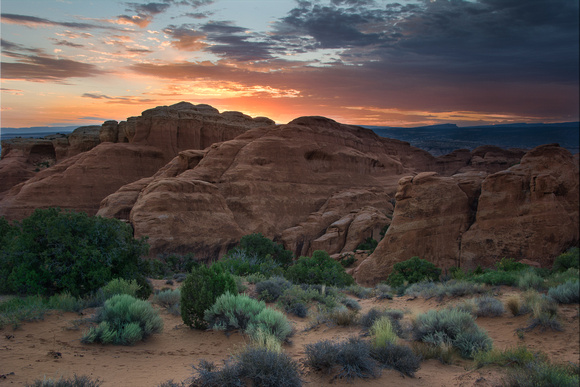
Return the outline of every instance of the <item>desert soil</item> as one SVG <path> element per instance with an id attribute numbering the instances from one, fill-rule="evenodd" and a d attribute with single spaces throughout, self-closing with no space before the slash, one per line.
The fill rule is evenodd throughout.
<path id="1" fill-rule="evenodd" d="M 247 338 L 237 332 L 227 335 L 222 332 L 193 330 L 183 325 L 181 317 L 161 311 L 165 324 L 164 331 L 132 346 L 119 346 L 81 343 L 80 338 L 87 327 L 86 319 L 95 310 L 85 310 L 84 314 L 53 312 L 45 317 L 43 321 L 24 323 L 16 330 L 6 326 L 0 333 L 0 386 L 23 385 L 37 379 L 67 377 L 74 374 L 98 377 L 103 381 L 103 386 L 155 386 L 167 380 L 183 381 L 192 375 L 192 366 L 203 359 L 219 364 L 248 343 Z M 544 352 L 555 363 L 580 362 L 578 305 L 560 306 L 559 312 L 564 332 L 534 330 L 525 333 L 522 340 L 515 331 L 526 326 L 528 316 L 512 317 L 507 311 L 501 318 L 477 318 L 477 324 L 486 330 L 494 342 L 494 348 L 503 349 L 523 344 L 531 350 Z M 391 370 L 384 370 L 379 378 L 351 382 L 333 379 L 330 375 L 309 372 L 303 368 L 305 385 L 316 386 L 330 385 L 397 386 L 499 386 L 505 374 L 499 366 L 474 370 L 472 362 L 458 359 L 451 365 L 444 365 L 436 360 L 423 361 L 415 377 L 411 378 Z M 343 340 L 348 337 L 362 335 L 360 327 L 336 327 L 321 325 L 306 331 L 309 320 L 289 316 L 296 331 L 289 344 L 284 344 L 284 350 L 298 362 L 305 358 L 304 345 L 326 339 Z M 408 298 L 404 296 L 388 300 L 359 300 L 363 313 L 374 307 L 405 310 L 405 320 L 409 321 L 412 315 L 422 313 L 430 309 L 440 309 L 461 300 L 455 299 L 440 301 Z M 497 288 L 496 296 L 502 301 L 518 291 L 507 287 Z M 157 288 L 166 286 L 163 281 L 154 281 Z"/>

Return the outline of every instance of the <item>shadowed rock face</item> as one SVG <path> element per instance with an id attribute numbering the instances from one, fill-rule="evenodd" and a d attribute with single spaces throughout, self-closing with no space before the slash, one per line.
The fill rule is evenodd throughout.
<path id="1" fill-rule="evenodd" d="M 426 259 L 443 268 L 454 266 L 472 269 L 478 265 L 489 266 L 503 257 L 531 260 L 545 266 L 550 266 L 554 258 L 569 247 L 579 244 L 579 218 L 578 163 L 568 151 L 556 145 L 544 145 L 531 150 L 521 159 L 521 163 L 503 171 L 488 175 L 484 173 L 468 173 L 445 177 L 425 173 L 401 179 L 398 187 L 393 221 L 387 233 L 373 254 L 356 269 L 355 276 L 362 283 L 375 283 L 388 277 L 395 263 L 417 256 Z"/>
<path id="2" fill-rule="evenodd" d="M 123 186 L 154 174 L 182 150 L 191 149 L 202 149 L 214 142 L 228 140 L 252 128 L 263 126 L 273 126 L 273 121 L 265 118 L 252 118 L 241 113 L 229 112 L 220 113 L 207 105 L 197 105 L 183 102 L 175 105 L 159 107 L 145 111 L 142 116 L 129 118 L 126 122 L 107 121 L 100 127 L 80 127 L 68 136 L 45 140 L 11 141 L 3 142 L 3 156 L 0 164 L 0 215 L 12 219 L 21 219 L 31 214 L 34 209 L 56 206 L 66 209 L 84 211 L 92 215 L 96 213 L 102 200 Z M 34 165 L 44 161 L 53 167 L 34 173 Z"/>

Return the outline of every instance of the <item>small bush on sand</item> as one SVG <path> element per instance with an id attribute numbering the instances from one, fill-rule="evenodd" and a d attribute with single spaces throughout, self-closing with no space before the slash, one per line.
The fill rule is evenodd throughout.
<path id="1" fill-rule="evenodd" d="M 244 294 L 236 295 L 226 293 L 217 298 L 215 304 L 207 310 L 204 317 L 206 321 L 212 329 L 229 331 L 239 329 L 251 335 L 256 334 L 260 330 L 275 336 L 278 340 L 283 341 L 291 334 L 292 329 L 287 319 L 282 313 L 266 307 L 264 302 L 255 300 Z"/>
<path id="2" fill-rule="evenodd" d="M 382 316 L 374 322 L 369 331 L 370 335 L 373 337 L 372 342 L 374 347 L 383 347 L 387 345 L 396 344 L 398 339 L 397 335 L 393 328 L 390 318 L 386 316 Z"/>
<path id="3" fill-rule="evenodd" d="M 515 368 L 508 373 L 508 379 L 506 385 L 510 387 L 526 387 L 547 386 L 570 387 L 577 387 L 580 383 L 578 373 L 573 371 L 570 367 L 552 364 L 548 362 L 536 361 L 527 364 L 520 368 Z"/>
<path id="4" fill-rule="evenodd" d="M 391 323 L 391 325 L 394 331 L 399 337 L 403 337 L 403 330 L 400 322 L 403 317 L 403 312 L 399 310 L 393 309 L 386 309 L 382 310 L 377 308 L 371 308 L 368 312 L 364 314 L 360 317 L 359 322 L 364 329 L 370 329 L 375 322 L 379 319 L 383 317 L 388 317 Z"/>
<path id="5" fill-rule="evenodd" d="M 159 305 L 165 309 L 172 314 L 179 316 L 180 314 L 180 305 L 181 293 L 180 289 L 165 289 L 167 290 L 162 290 L 153 295 L 152 303 Z"/>
<path id="6" fill-rule="evenodd" d="M 270 351 L 264 348 L 248 347 L 225 363 L 223 367 L 219 369 L 212 363 L 204 360 L 200 361 L 199 365 L 193 368 L 197 371 L 197 375 L 193 377 L 191 386 L 215 387 L 232 386 L 245 386 L 247 382 L 251 382 L 251 386 L 272 387 L 295 387 L 303 385 L 300 377 L 298 364 L 283 352 Z"/>
<path id="7" fill-rule="evenodd" d="M 193 268 L 181 287 L 181 315 L 185 324 L 196 329 L 203 329 L 207 328 L 207 324 L 204 318 L 205 311 L 213 305 L 218 297 L 226 292 L 237 293 L 237 287 L 232 275 L 224 271 L 221 266 L 215 265 L 208 267 L 202 265 Z"/>
<path id="8" fill-rule="evenodd" d="M 320 371 L 329 373 L 335 370 L 334 378 L 344 378 L 348 380 L 352 380 L 356 378 L 373 378 L 379 376 L 379 370 L 376 362 L 371 356 L 371 347 L 369 343 L 357 338 L 351 338 L 342 342 L 323 341 L 312 344 L 307 344 L 305 348 L 306 356 L 305 365 L 310 368 L 316 371 Z"/>
<path id="9" fill-rule="evenodd" d="M 548 296 L 560 303 L 564 304 L 579 303 L 580 299 L 580 281 L 576 280 L 577 281 L 569 281 L 563 284 L 553 288 L 550 288 L 548 292 Z"/>
<path id="10" fill-rule="evenodd" d="M 407 376 L 414 377 L 415 372 L 420 368 L 421 357 L 417 355 L 409 348 L 403 345 L 389 344 L 382 346 L 373 346 L 371 349 L 371 355 L 383 368 L 394 369 Z"/>
<path id="11" fill-rule="evenodd" d="M 483 296 L 468 300 L 467 300 L 455 306 L 457 309 L 465 311 L 474 315 L 478 317 L 498 317 L 504 314 L 505 310 L 503 304 L 497 299 L 493 297 L 489 296 Z"/>
<path id="12" fill-rule="evenodd" d="M 15 329 L 20 325 L 22 321 L 33 321 L 42 320 L 48 308 L 44 303 L 42 297 L 38 296 L 28 296 L 23 298 L 15 297 L 0 303 L 0 329 L 4 328 L 5 326 L 10 325 Z"/>
<path id="13" fill-rule="evenodd" d="M 92 377 L 84 375 L 79 376 L 75 374 L 73 377 L 68 378 L 50 379 L 45 378 L 42 380 L 36 380 L 31 384 L 25 385 L 28 387 L 96 387 L 101 386 L 102 382 L 98 379 L 93 379 Z"/>
<path id="14" fill-rule="evenodd" d="M 516 283 L 517 287 L 523 290 L 533 289 L 538 290 L 543 290 L 546 286 L 543 278 L 537 274 L 532 268 L 525 270 L 520 272 Z"/>
<path id="15" fill-rule="evenodd" d="M 456 356 L 456 350 L 451 344 L 447 343 L 442 343 L 438 345 L 434 345 L 429 343 L 415 341 L 411 343 L 412 351 L 420 358 L 423 360 L 435 359 L 439 361 L 444 364 L 452 364 L 453 360 Z"/>
<path id="16" fill-rule="evenodd" d="M 392 299 L 393 297 L 393 292 L 392 287 L 385 283 L 380 283 L 375 286 L 374 290 L 375 296 L 376 294 L 377 299 Z"/>
<path id="17" fill-rule="evenodd" d="M 72 312 L 78 312 L 85 308 L 85 301 L 82 299 L 73 296 L 67 292 L 54 295 L 49 298 L 47 303 L 49 308 L 63 311 Z"/>
<path id="18" fill-rule="evenodd" d="M 163 328 L 163 321 L 156 310 L 146 301 L 137 299 L 128 295 L 115 295 L 105 302 L 104 306 L 98 312 L 95 319 L 100 325 L 90 328 L 83 336 L 81 341 L 87 343 L 100 342 L 106 344 L 110 343 L 124 345 L 132 345 L 152 334 L 161 332 Z"/>
<path id="19" fill-rule="evenodd" d="M 353 284 L 345 288 L 345 292 L 361 299 L 367 299 L 373 296 L 373 289 L 369 288 L 363 287 L 357 284 Z"/>
<path id="20" fill-rule="evenodd" d="M 122 278 L 115 278 L 110 281 L 104 286 L 101 289 L 105 300 L 108 299 L 114 295 L 125 294 L 129 295 L 133 297 L 137 297 L 137 292 L 139 291 L 140 287 L 135 279 L 131 280 L 126 280 Z"/>
<path id="21" fill-rule="evenodd" d="M 291 266 L 286 271 L 285 277 L 294 283 L 307 284 L 318 284 L 330 286 L 344 287 L 353 284 L 354 280 L 350 275 L 346 273 L 344 267 L 330 257 L 326 251 L 318 250 L 312 254 L 312 257 L 301 257 Z"/>
<path id="22" fill-rule="evenodd" d="M 524 304 L 523 304 L 521 299 L 518 295 L 513 295 L 508 298 L 505 303 L 505 306 L 510 313 L 514 316 L 519 316 L 530 312 L 532 310 Z"/>
<path id="23" fill-rule="evenodd" d="M 284 292 L 284 291 L 292 286 L 292 283 L 282 277 L 277 276 L 266 280 L 256 283 L 256 293 L 258 294 L 258 298 L 267 302 L 272 302 L 277 300 Z"/>
<path id="24" fill-rule="evenodd" d="M 405 261 L 399 262 L 395 264 L 393 273 L 388 277 L 387 281 L 391 286 L 398 287 L 406 283 L 410 284 L 422 281 L 438 281 L 441 274 L 441 269 L 435 267 L 433 263 L 415 256 L 410 259 Z"/>
<path id="25" fill-rule="evenodd" d="M 339 301 L 350 310 L 359 311 L 361 308 L 359 302 L 351 298 L 347 297 L 344 298 Z"/>
<path id="26" fill-rule="evenodd" d="M 444 309 L 442 310 L 431 310 L 418 316 L 413 323 L 413 332 L 415 340 L 418 340 L 438 346 L 442 344 L 448 344 L 453 346 L 458 349 L 462 357 L 471 358 L 476 351 L 488 350 L 492 347 L 492 342 L 488 335 L 476 325 L 474 319 L 469 313 L 454 309 Z"/>
<path id="27" fill-rule="evenodd" d="M 510 366 L 523 366 L 526 364 L 535 360 L 537 357 L 524 346 L 519 346 L 514 348 L 508 348 L 502 351 L 500 350 L 493 349 L 489 351 L 479 352 L 474 356 L 475 365 L 477 368 L 489 365 L 497 365 L 501 367 Z"/>
<path id="28" fill-rule="evenodd" d="M 543 331 L 548 328 L 554 330 L 559 331 L 563 330 L 562 326 L 558 319 L 558 303 L 550 297 L 540 294 L 535 291 L 530 290 L 522 294 L 526 306 L 531 309 L 532 315 L 530 319 L 529 324 L 524 330 L 529 331 L 538 327 Z"/>

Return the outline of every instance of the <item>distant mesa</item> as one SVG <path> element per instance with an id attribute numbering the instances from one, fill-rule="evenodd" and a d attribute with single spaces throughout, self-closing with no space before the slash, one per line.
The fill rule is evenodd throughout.
<path id="1" fill-rule="evenodd" d="M 124 220 L 132 224 L 136 236 L 148 236 L 153 257 L 161 253 L 194 253 L 199 260 L 217 260 L 245 234 L 259 232 L 284 244 L 298 256 L 321 248 L 334 255 L 351 251 L 368 237 L 379 239 L 381 230 L 391 225 L 376 251 L 356 269 L 355 276 L 360 283 L 375 283 L 387 277 L 395 262 L 418 255 L 443 267 L 484 265 L 504 256 L 536 261 L 545 266 L 563 250 L 578 243 L 578 156 L 557 145 L 548 145 L 528 151 L 481 146 L 436 157 L 403 141 L 381 137 L 366 128 L 342 124 L 324 117 L 300 117 L 282 126 L 265 117 L 252 118 L 239 112 L 221 112 L 211 106 L 182 103 L 154 108 L 121 122 L 107 121 L 96 130 L 79 130 L 74 141 L 70 137 L 41 140 L 27 147 L 3 142 L 0 178 L 16 176 L 0 193 L 0 214 L 10 219 L 21 219 L 37 208 L 56 206 Z M 55 161 L 35 172 L 41 162 L 49 159 Z M 558 221 L 567 232 L 557 232 Z"/>

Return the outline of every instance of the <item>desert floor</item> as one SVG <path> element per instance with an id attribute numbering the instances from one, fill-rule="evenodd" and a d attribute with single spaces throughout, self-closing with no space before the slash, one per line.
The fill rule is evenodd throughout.
<path id="1" fill-rule="evenodd" d="M 133 346 L 119 346 L 81 343 L 80 338 L 92 310 L 84 310 L 85 314 L 53 312 L 46 316 L 43 321 L 24 323 L 16 330 L 6 327 L 0 331 L 0 386 L 29 384 L 36 379 L 66 377 L 76 374 L 97 377 L 103 381 L 103 386 L 155 386 L 167 380 L 183 381 L 192 375 L 192 365 L 203 359 L 219 364 L 231 354 L 244 347 L 249 340 L 240 333 L 226 334 L 222 332 L 193 330 L 183 325 L 181 317 L 161 311 L 166 326 L 163 332 Z M 560 332 L 548 330 L 542 332 L 538 329 L 525 333 L 522 340 L 514 330 L 527 326 L 528 316 L 513 317 L 507 312 L 501 317 L 476 319 L 477 324 L 486 330 L 493 340 L 494 348 L 502 349 L 523 344 L 533 351 L 543 351 L 554 363 L 579 362 L 580 356 L 578 305 L 560 306 L 559 314 L 565 331 Z M 436 360 L 425 360 L 414 378 L 405 377 L 396 371 L 384 370 L 379 378 L 365 380 L 357 379 L 352 382 L 334 379 L 329 375 L 309 372 L 303 368 L 303 380 L 310 386 L 334 385 L 393 386 L 500 386 L 505 374 L 500 367 L 488 367 L 475 370 L 471 361 L 457 359 L 454 364 L 444 365 Z M 310 320 L 289 316 L 295 327 L 295 334 L 283 349 L 297 361 L 304 359 L 304 345 L 326 339 L 342 340 L 348 337 L 363 335 L 360 326 L 338 327 L 323 325 L 305 331 Z M 361 314 L 374 307 L 398 309 L 406 312 L 404 322 L 415 314 L 457 303 L 461 299 L 427 300 L 403 296 L 388 300 L 358 300 L 362 307 Z M 518 290 L 508 287 L 496 288 L 496 296 L 502 301 Z M 157 288 L 166 286 L 163 281 L 154 281 Z"/>

